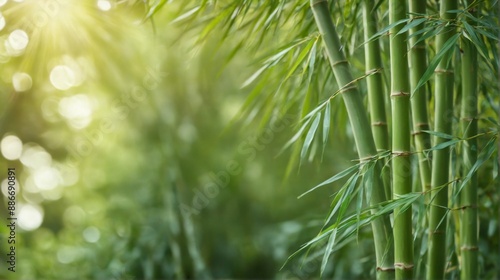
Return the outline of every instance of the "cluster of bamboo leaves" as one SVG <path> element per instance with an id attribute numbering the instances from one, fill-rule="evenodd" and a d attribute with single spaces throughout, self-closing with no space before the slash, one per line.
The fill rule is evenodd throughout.
<path id="1" fill-rule="evenodd" d="M 482 208 L 480 195 L 493 188 L 498 180 L 497 148 L 499 99 L 498 54 L 499 22 L 496 1 L 425 1 L 288 1 L 282 0 L 260 1 L 186 1 L 173 24 L 183 23 L 188 27 L 183 36 L 192 35 L 198 45 L 215 30 L 224 30 L 223 39 L 230 37 L 234 45 L 229 60 L 239 52 L 252 51 L 259 69 L 241 85 L 248 90 L 248 97 L 238 117 L 250 122 L 257 121 L 263 126 L 275 117 L 292 112 L 297 114 L 296 134 L 283 146 L 292 150 L 287 176 L 305 162 L 320 158 L 323 152 L 340 137 L 354 138 L 359 157 L 354 165 L 316 185 L 300 196 L 338 181 L 346 182 L 332 194 L 331 208 L 318 235 L 294 253 L 315 250 L 323 253 L 321 271 L 325 270 L 330 255 L 363 227 L 372 225 L 377 262 L 376 273 L 378 278 L 421 278 L 436 279 L 461 275 L 462 279 L 474 279 L 487 274 L 478 247 L 478 213 Z M 152 15 L 168 1 L 151 1 L 148 16 Z M 481 169 L 488 176 L 478 179 Z"/>

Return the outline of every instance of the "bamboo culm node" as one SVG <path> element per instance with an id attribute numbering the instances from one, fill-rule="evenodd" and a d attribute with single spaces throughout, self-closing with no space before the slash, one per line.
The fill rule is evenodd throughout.
<path id="1" fill-rule="evenodd" d="M 434 73 L 441 74 L 441 73 L 444 74 L 450 74 L 450 75 L 454 74 L 454 71 L 453 70 L 441 69 L 435 69 Z"/>
<path id="2" fill-rule="evenodd" d="M 412 152 L 408 151 L 392 151 L 392 155 L 396 156 L 397 157 L 407 157 L 412 155 Z"/>
<path id="3" fill-rule="evenodd" d="M 395 263 L 395 267 L 396 269 L 407 270 L 412 270 L 414 268 L 414 264 L 397 263 Z"/>
<path id="4" fill-rule="evenodd" d="M 371 125 L 374 126 L 387 126 L 387 123 L 385 122 L 372 122 Z"/>
<path id="5" fill-rule="evenodd" d="M 390 96 L 393 97 L 407 97 L 411 95 L 407 92 L 400 91 L 398 92 L 392 92 Z"/>
<path id="6" fill-rule="evenodd" d="M 478 251 L 478 247 L 476 246 L 462 246 L 461 249 L 463 251 Z"/>
<path id="7" fill-rule="evenodd" d="M 393 267 L 377 267 L 377 269 L 376 267 L 377 271 L 395 271 L 395 268 Z"/>

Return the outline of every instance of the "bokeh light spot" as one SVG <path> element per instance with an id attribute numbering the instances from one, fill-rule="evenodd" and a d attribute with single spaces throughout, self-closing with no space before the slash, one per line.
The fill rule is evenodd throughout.
<path id="1" fill-rule="evenodd" d="M 76 249 L 69 247 L 64 247 L 60 249 L 59 249 L 57 253 L 57 258 L 60 263 L 67 264 L 72 262 L 75 261 L 78 255 L 78 253 Z"/>
<path id="2" fill-rule="evenodd" d="M 28 90 L 31 89 L 32 85 L 32 80 L 31 76 L 26 73 L 18 73 L 14 74 L 12 79 L 13 87 L 16 92 L 23 92 Z"/>
<path id="3" fill-rule="evenodd" d="M 16 51 L 21 51 L 25 49 L 29 42 L 29 38 L 26 32 L 22 30 L 18 29 L 17 29 L 13 31 L 9 34 L 8 41 L 11 47 Z"/>
<path id="4" fill-rule="evenodd" d="M 109 11 L 111 8 L 112 7 L 110 1 L 106 0 L 98 0 L 97 3 L 98 8 L 103 11 Z"/>
<path id="5" fill-rule="evenodd" d="M 85 240 L 90 243 L 94 243 L 98 241 L 100 238 L 100 232 L 96 227 L 90 226 L 92 227 L 87 227 L 82 233 Z"/>
<path id="6" fill-rule="evenodd" d="M 73 205 L 68 208 L 64 211 L 63 218 L 64 222 L 68 224 L 68 225 L 75 226 L 80 225 L 85 221 L 87 213 L 80 207 Z"/>
<path id="7" fill-rule="evenodd" d="M 53 86 L 57 89 L 62 90 L 66 90 L 72 87 L 76 84 L 76 79 L 75 74 L 71 68 L 65 65 L 56 65 L 52 70 L 50 74 L 50 81 Z"/>
<path id="8" fill-rule="evenodd" d="M 3 138 L 0 144 L 3 157 L 9 160 L 16 160 L 20 158 L 23 150 L 23 146 L 22 142 L 17 136 L 13 135 L 8 135 Z"/>
<path id="9" fill-rule="evenodd" d="M 52 161 L 52 156 L 41 147 L 36 144 L 28 143 L 23 146 L 23 152 L 19 160 L 26 166 L 35 169 L 51 165 Z"/>
<path id="10" fill-rule="evenodd" d="M 2 13 L 0 13 L 0 30 L 1 30 L 5 27 L 6 23 L 5 17 L 4 17 Z"/>
<path id="11" fill-rule="evenodd" d="M 64 98 L 59 102 L 59 113 L 67 119 L 69 120 L 71 125 L 76 128 L 80 129 L 85 127 L 89 124 L 91 120 L 92 110 L 92 103 L 90 99 L 87 95 L 83 94 L 78 94 L 73 96 Z"/>
<path id="12" fill-rule="evenodd" d="M 9 184 L 7 183 L 9 182 L 7 178 L 3 180 L 1 184 L 1 191 L 4 196 L 7 197 L 9 196 L 8 191 Z M 20 188 L 19 182 L 16 179 L 15 182 L 15 186 L 16 192 L 19 192 Z"/>
<path id="13" fill-rule="evenodd" d="M 42 210 L 38 207 L 33 206 L 33 205 L 28 204 L 22 206 L 19 211 L 18 218 L 20 227 L 25 230 L 30 231 L 37 229 L 42 224 L 43 218 L 43 214 Z"/>
<path id="14" fill-rule="evenodd" d="M 61 180 L 60 179 L 60 175 L 58 170 L 52 167 L 47 166 L 39 168 L 35 171 L 34 175 L 34 179 L 35 185 L 39 188 L 43 190 L 49 190 L 53 189 L 58 186 Z"/>

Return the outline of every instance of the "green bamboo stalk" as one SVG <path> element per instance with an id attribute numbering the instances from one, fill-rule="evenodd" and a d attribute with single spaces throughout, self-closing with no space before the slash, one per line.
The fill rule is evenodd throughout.
<path id="1" fill-rule="evenodd" d="M 341 44 L 330 14 L 327 1 L 325 0 L 310 0 L 311 7 L 314 15 L 315 20 L 324 42 L 332 70 L 339 86 L 343 88 L 342 95 L 353 131 L 359 157 L 362 161 L 366 161 L 375 156 L 377 153 L 369 121 L 362 101 L 362 97 L 356 86 L 349 84 L 354 80 L 351 73 L 349 65 L 344 54 L 341 50 Z M 394 274 L 391 224 L 388 216 L 384 216 L 376 219 L 372 223 L 372 228 L 374 237 L 377 265 L 377 279 L 392 279 Z M 373 186 L 370 204 L 375 205 L 386 201 L 386 197 L 384 187 L 380 176 L 373 176 Z M 376 164 L 375 174 L 380 174 L 382 166 L 382 164 Z"/>
<path id="2" fill-rule="evenodd" d="M 410 110 L 410 85 L 408 69 L 407 44 L 407 33 L 396 34 L 401 30 L 402 26 L 398 25 L 390 30 L 390 46 L 391 80 L 392 122 L 392 152 L 393 156 L 392 165 L 393 193 L 394 198 L 411 192 L 411 161 L 410 163 L 411 147 Z M 396 279 L 411 279 L 413 275 L 413 246 L 412 223 L 412 211 L 411 207 L 402 212 L 399 207 L 394 210 L 394 238 Z M 400 21 L 406 17 L 406 0 L 391 0 L 389 3 L 390 24 Z"/>
<path id="3" fill-rule="evenodd" d="M 447 221 L 446 217 L 448 206 L 448 187 L 442 187 L 447 185 L 449 181 L 450 155 L 449 147 L 433 151 L 431 188 L 434 189 L 441 187 L 440 190 L 432 193 L 433 196 L 430 207 L 429 248 L 427 279 L 440 279 L 444 278 L 445 267 L 447 259 L 446 241 Z M 451 134 L 452 130 L 453 94 L 453 81 L 454 77 L 453 68 L 449 59 L 450 53 L 443 57 L 435 71 L 435 120 L 434 131 L 447 134 Z M 453 20 L 457 13 L 448 13 L 449 10 L 457 10 L 457 0 L 441 0 L 440 17 L 445 20 Z M 436 51 L 439 52 L 455 31 L 454 25 L 447 25 L 436 38 Z M 436 136 L 433 137 L 434 146 L 447 141 L 447 139 Z"/>
<path id="4" fill-rule="evenodd" d="M 367 77 L 367 89 L 370 112 L 372 130 L 376 147 L 379 152 L 389 150 L 389 138 L 387 126 L 386 113 L 384 98 L 383 72 L 382 71 L 383 66 L 382 62 L 380 45 L 378 40 L 374 40 L 364 45 L 365 57 L 365 65 L 366 73 L 374 73 Z M 364 0 L 363 13 L 364 36 L 365 42 L 377 33 L 377 17 L 374 8 L 374 1 L 370 0 Z M 383 175 L 386 197 L 390 198 L 392 194 L 390 188 L 389 182 L 390 178 L 389 172 L 384 170 Z"/>
<path id="5" fill-rule="evenodd" d="M 473 137 L 478 133 L 477 114 L 478 114 L 477 103 L 477 51 L 473 43 L 465 38 L 462 38 L 461 46 L 462 52 L 461 72 L 462 76 L 461 118 L 461 128 L 464 133 L 463 137 L 469 139 L 463 142 L 462 150 L 463 166 L 462 174 L 467 174 L 477 159 L 477 138 Z M 460 240 L 461 250 L 461 279 L 465 280 L 478 278 L 478 220 L 478 214 L 477 209 L 478 195 L 477 191 L 478 185 L 476 173 L 474 174 L 462 190 L 460 200 L 462 212 L 461 219 L 461 236 Z M 473 16 L 476 13 L 472 12 Z"/>
<path id="6" fill-rule="evenodd" d="M 415 146 L 418 153 L 420 179 L 422 186 L 422 191 L 429 192 L 431 185 L 431 162 L 430 157 L 426 156 L 423 151 L 431 148 L 430 135 L 421 131 L 430 130 L 428 119 L 426 88 L 427 87 L 423 86 L 415 91 L 411 99 L 411 106 L 414 132 L 413 130 Z M 415 36 L 410 38 L 410 43 L 412 47 L 410 53 L 411 61 L 410 68 L 412 92 L 425 72 L 427 65 L 426 48 L 424 39 L 416 44 L 418 38 Z M 419 14 L 426 14 L 426 0 L 410 0 L 410 13 Z M 425 26 L 419 25 L 409 31 L 413 33 L 419 31 Z M 413 14 L 412 18 L 416 17 Z"/>

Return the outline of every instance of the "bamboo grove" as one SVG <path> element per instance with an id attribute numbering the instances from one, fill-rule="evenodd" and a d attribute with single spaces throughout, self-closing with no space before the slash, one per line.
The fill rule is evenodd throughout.
<path id="1" fill-rule="evenodd" d="M 240 43 L 234 45 L 233 54 L 250 47 L 261 59 L 261 67 L 242 84 L 249 89 L 249 96 L 238 117 L 246 120 L 264 124 L 291 112 L 298 116 L 295 134 L 283 148 L 291 148 L 289 172 L 300 172 L 297 167 L 311 161 L 340 138 L 352 137 L 358 157 L 353 165 L 306 191 L 301 197 L 319 188 L 331 187 L 334 182 L 345 184 L 333 188 L 331 207 L 318 234 L 291 255 L 284 269 L 300 254 L 306 263 L 316 251 L 321 253 L 321 274 L 331 265 L 329 258 L 350 240 L 356 239 L 361 229 L 370 226 L 376 260 L 369 274 L 380 279 L 471 279 L 500 277 L 493 264 L 486 259 L 487 236 L 481 226 L 489 215 L 498 216 L 498 212 L 488 210 L 486 204 L 497 204 L 498 182 L 498 134 L 499 90 L 498 67 L 499 10 L 497 1 L 352 0 L 338 1 L 317 0 L 303 1 L 186 1 L 185 8 L 179 13 L 178 21 L 194 23 L 196 18 L 204 19 L 203 28 L 195 34 L 201 40 L 218 28 L 224 30 L 225 38 L 239 38 Z M 260 51 L 266 44 L 274 47 L 273 51 Z M 494 223 L 489 230 L 498 233 Z M 259 39 L 249 40 L 250 34 Z"/>

